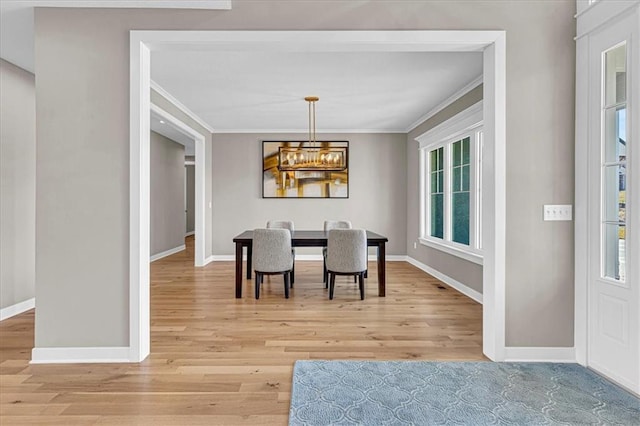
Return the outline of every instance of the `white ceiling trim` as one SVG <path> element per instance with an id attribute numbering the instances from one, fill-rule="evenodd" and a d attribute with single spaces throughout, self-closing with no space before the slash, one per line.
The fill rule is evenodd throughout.
<path id="1" fill-rule="evenodd" d="M 372 38 L 380 38 L 379 31 L 295 31 L 297 40 L 286 40 L 294 31 L 263 31 L 259 30 L 241 31 L 234 30 L 208 31 L 190 31 L 132 30 L 131 32 L 146 40 L 147 46 L 154 50 L 172 51 L 179 50 L 204 51 L 246 51 L 279 52 L 453 52 L 482 52 L 486 46 L 489 37 L 498 37 L 501 31 L 423 31 L 419 30 L 389 31 L 384 36 L 384 42 L 373 42 Z M 455 33 L 448 36 L 439 33 Z"/>
<path id="2" fill-rule="evenodd" d="M 158 84 L 151 79 L 150 87 L 164 97 L 172 103 L 179 109 L 211 133 L 214 133 L 214 129 L 201 118 L 196 114 L 188 108 L 177 99 Z"/>
<path id="3" fill-rule="evenodd" d="M 456 92 L 438 105 L 433 108 L 428 112 L 424 115 L 419 118 L 406 129 L 405 128 L 404 133 L 409 133 L 417 127 L 452 103 L 459 99 L 469 92 L 474 89 L 483 82 L 483 77 L 484 76 L 480 75 L 469 83 Z"/>
<path id="4" fill-rule="evenodd" d="M 401 134 L 406 134 L 407 132 L 403 129 L 326 129 L 315 132 L 319 136 L 325 134 Z M 212 132 L 216 134 L 232 134 L 236 133 L 247 134 L 255 133 L 258 134 L 271 133 L 300 134 L 308 135 L 308 129 L 220 129 Z"/>
<path id="5" fill-rule="evenodd" d="M 80 8 L 160 8 L 183 9 L 200 9 L 231 10 L 231 0 L 185 0 L 181 1 L 169 0 L 69 0 L 3 0 L 3 6 L 41 7 Z"/>

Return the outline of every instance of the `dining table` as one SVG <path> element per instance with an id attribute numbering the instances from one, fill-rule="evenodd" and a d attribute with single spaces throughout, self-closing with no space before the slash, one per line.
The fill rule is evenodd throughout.
<path id="1" fill-rule="evenodd" d="M 252 250 L 253 230 L 246 230 L 232 239 L 235 244 L 235 294 L 237 299 L 242 297 L 243 256 L 245 247 L 246 249 L 247 269 L 246 274 L 246 279 L 252 279 Z M 378 297 L 385 297 L 386 293 L 386 268 L 385 264 L 386 258 L 386 244 L 388 238 L 366 229 L 367 239 L 367 246 L 377 248 Z M 297 230 L 292 233 L 291 243 L 293 247 L 327 247 L 328 231 L 320 230 Z"/>

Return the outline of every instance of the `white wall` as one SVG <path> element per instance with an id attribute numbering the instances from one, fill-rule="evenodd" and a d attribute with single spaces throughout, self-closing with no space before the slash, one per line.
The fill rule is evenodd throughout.
<path id="1" fill-rule="evenodd" d="M 35 175 L 36 149 L 35 118 L 35 88 L 34 75 L 3 60 L 0 60 L 0 243 L 0 308 L 6 308 L 33 298 L 35 294 L 35 204 L 36 200 Z"/>
<path id="2" fill-rule="evenodd" d="M 354 227 L 365 228 L 388 237 L 387 255 L 404 255 L 406 248 L 406 174 L 405 170 L 406 138 L 405 134 L 318 134 L 318 140 L 349 140 L 349 199 L 262 199 L 262 140 L 304 140 L 307 135 L 295 134 L 213 134 L 213 167 L 214 171 L 213 188 L 213 216 L 214 220 L 213 239 L 214 255 L 230 255 L 235 253 L 233 237 L 245 230 L 266 226 L 268 220 L 293 220 L 296 229 L 322 229 L 325 219 L 350 220 Z M 319 249 L 296 249 L 299 254 L 320 254 Z"/>
<path id="3" fill-rule="evenodd" d="M 184 146 L 164 136 L 152 131 L 150 139 L 150 163 L 151 167 L 150 192 L 150 252 L 151 256 L 177 248 L 185 244 L 184 240 L 186 224 L 186 218 L 184 205 L 185 197 L 185 185 Z"/>

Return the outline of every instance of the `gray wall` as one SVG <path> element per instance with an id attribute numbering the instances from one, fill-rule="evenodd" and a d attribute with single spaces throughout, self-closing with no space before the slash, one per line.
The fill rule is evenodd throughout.
<path id="1" fill-rule="evenodd" d="M 35 122 L 35 88 L 34 75 L 3 60 L 0 60 L 0 251 L 0 309 L 31 299 L 35 296 L 35 203 L 36 199 L 35 178 L 36 145 Z"/>
<path id="2" fill-rule="evenodd" d="M 152 131 L 150 141 L 150 241 L 150 256 L 184 245 L 184 240 L 186 223 L 185 212 L 185 193 L 184 146 L 164 136 Z"/>
<path id="3" fill-rule="evenodd" d="M 420 231 L 419 158 L 418 153 L 419 145 L 415 138 L 419 136 L 481 100 L 483 96 L 483 87 L 482 84 L 443 109 L 411 131 L 407 137 L 407 222 L 407 244 L 406 251 L 409 256 L 460 282 L 481 293 L 483 289 L 482 284 L 482 266 L 449 254 L 437 249 L 420 244 L 418 240 Z M 417 248 L 413 249 L 415 241 Z"/>
<path id="4" fill-rule="evenodd" d="M 37 195 L 36 292 L 39 306 L 36 315 L 36 346 L 127 346 L 129 341 L 129 33 L 130 29 L 232 30 L 245 29 L 379 30 L 424 29 L 506 30 L 507 49 L 507 128 L 506 319 L 507 345 L 519 346 L 573 346 L 573 223 L 542 223 L 541 210 L 544 203 L 571 203 L 573 198 L 573 173 L 575 36 L 574 0 L 497 2 L 480 0 L 476 1 L 418 2 L 379 1 L 371 2 L 333 1 L 330 8 L 325 1 L 236 1 L 231 11 L 65 9 L 35 8 L 36 103 L 37 107 Z M 214 232 L 213 238 L 223 242 L 227 238 Z M 216 181 L 216 176 L 207 176 L 207 182 Z"/>
<path id="5" fill-rule="evenodd" d="M 186 233 L 194 232 L 195 228 L 195 165 L 185 165 L 186 181 Z"/>
<path id="6" fill-rule="evenodd" d="M 302 140 L 308 135 L 298 134 L 213 134 L 213 167 L 215 171 L 213 189 L 214 243 L 214 255 L 234 255 L 233 237 L 246 229 L 264 227 L 268 220 L 293 220 L 296 229 L 321 229 L 325 219 L 349 219 L 355 227 L 365 228 L 384 235 L 388 237 L 387 254 L 392 255 L 405 255 L 406 229 L 405 225 L 406 209 L 406 136 L 402 134 L 318 134 L 319 139 L 349 141 L 349 199 L 262 199 L 262 140 Z M 296 249 L 299 254 L 320 254 L 320 250 L 308 249 Z"/>

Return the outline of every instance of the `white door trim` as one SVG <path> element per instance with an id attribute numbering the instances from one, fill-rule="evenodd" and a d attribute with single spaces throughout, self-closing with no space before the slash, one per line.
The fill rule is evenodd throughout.
<path id="1" fill-rule="evenodd" d="M 173 50 L 196 45 L 199 50 L 288 51 L 320 52 L 325 51 L 357 52 L 362 51 L 395 52 L 442 52 L 483 51 L 483 61 L 485 142 L 485 164 L 483 180 L 488 183 L 483 206 L 484 247 L 485 253 L 483 273 L 484 290 L 483 329 L 483 352 L 492 360 L 500 361 L 504 359 L 505 343 L 505 291 L 506 155 L 506 47 L 504 31 L 130 31 L 130 148 L 131 152 L 130 175 L 130 343 L 132 361 L 142 361 L 150 352 L 149 287 L 149 231 L 149 128 L 150 51 Z"/>
<path id="2" fill-rule="evenodd" d="M 154 104 L 151 104 L 150 110 L 195 140 L 195 230 L 195 267 L 205 266 L 205 237 L 206 233 L 205 228 L 205 155 L 205 137 L 200 133 L 166 111 Z"/>

